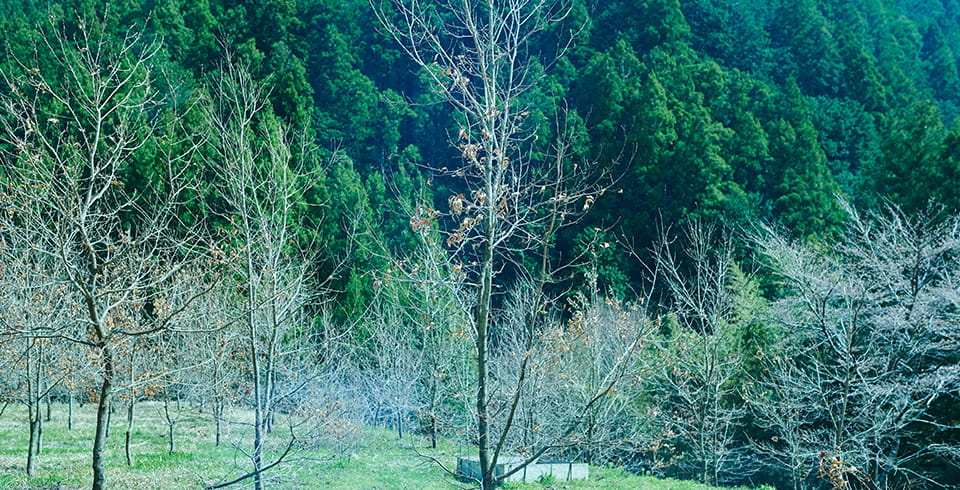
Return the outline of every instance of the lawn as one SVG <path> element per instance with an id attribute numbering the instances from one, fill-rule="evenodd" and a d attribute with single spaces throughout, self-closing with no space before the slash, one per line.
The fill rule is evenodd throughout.
<path id="1" fill-rule="evenodd" d="M 222 446 L 214 446 L 213 426 L 209 415 L 187 408 L 176 429 L 176 452 L 168 454 L 167 428 L 163 421 L 160 403 L 145 402 L 137 405 L 132 441 L 133 465 L 126 465 L 124 453 L 125 412 L 118 406 L 113 416 L 106 451 L 108 488 L 121 489 L 190 489 L 227 481 L 250 471 L 245 454 L 247 427 L 241 424 L 228 426 Z M 394 432 L 368 427 L 351 440 L 349 447 L 322 447 L 300 452 L 286 463 L 270 470 L 266 476 L 270 487 L 289 489 L 325 488 L 350 489 L 431 489 L 470 488 L 470 484 L 454 480 L 424 455 L 453 464 L 464 449 L 442 441 L 436 451 L 423 446 L 425 441 L 409 436 L 400 442 Z M 25 473 L 27 436 L 25 409 L 11 404 L 0 417 L 0 488 L 88 488 L 91 477 L 90 452 L 94 422 L 94 406 L 75 407 L 74 429 L 67 430 L 65 405 L 54 404 L 53 417 L 44 427 L 44 445 L 35 476 L 29 479 Z M 509 484 L 506 488 L 526 490 L 550 488 L 596 489 L 706 490 L 710 487 L 694 483 L 635 476 L 618 469 L 591 467 L 589 481 L 548 484 Z"/>

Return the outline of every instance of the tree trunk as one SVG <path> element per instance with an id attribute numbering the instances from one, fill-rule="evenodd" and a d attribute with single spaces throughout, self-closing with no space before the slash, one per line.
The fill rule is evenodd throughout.
<path id="1" fill-rule="evenodd" d="M 213 411 L 215 423 L 215 445 L 219 447 L 221 443 L 222 431 L 222 420 L 224 409 L 224 403 L 222 399 L 218 398 L 214 402 Z"/>
<path id="2" fill-rule="evenodd" d="M 28 429 L 29 433 L 27 463 L 27 476 L 34 476 L 38 452 L 40 433 L 42 397 L 40 398 L 42 365 L 40 359 L 42 359 L 42 347 L 37 347 L 41 354 L 36 357 L 33 351 L 34 347 L 34 340 L 28 344 L 26 354 L 27 366 L 27 389 Z M 35 368 L 31 374 L 31 367 Z"/>
<path id="3" fill-rule="evenodd" d="M 254 480 L 255 490 L 264 490 L 264 485 L 262 479 L 261 471 L 263 464 L 263 451 L 264 427 L 263 414 L 260 407 L 255 407 L 254 439 L 253 464 L 255 473 Z"/>
<path id="4" fill-rule="evenodd" d="M 252 281 L 247 280 L 247 303 L 246 319 L 249 332 L 249 349 L 254 397 L 254 440 L 252 458 L 254 474 L 254 490 L 264 490 L 264 485 L 262 479 L 261 470 L 263 466 L 263 448 L 265 419 L 269 408 L 267 396 L 269 394 L 264 384 L 268 383 L 269 369 L 269 362 L 265 374 L 261 372 L 259 340 L 259 331 L 253 308 L 257 303 L 258 293 Z M 249 276 L 255 269 L 251 249 L 248 245 L 246 252 L 246 271 Z M 245 229 L 249 231 L 251 226 L 246 221 L 251 217 L 244 214 Z M 248 237 L 253 235 L 248 233 Z"/>
<path id="5" fill-rule="evenodd" d="M 176 448 L 175 443 L 175 423 L 168 423 L 168 435 L 169 439 L 168 454 L 172 455 L 175 451 Z"/>
<path id="6" fill-rule="evenodd" d="M 28 476 L 32 477 L 35 473 L 36 459 L 37 452 L 36 450 L 38 433 L 38 428 L 39 422 L 38 418 L 34 416 L 34 409 L 29 407 L 30 412 L 29 419 L 29 431 L 28 450 L 26 470 Z"/>
<path id="7" fill-rule="evenodd" d="M 131 450 L 132 428 L 133 430 L 134 411 L 136 402 L 136 398 L 133 396 L 127 406 L 125 438 L 124 445 L 127 466 L 133 466 L 133 460 Z"/>
<path id="8" fill-rule="evenodd" d="M 72 430 L 73 426 L 73 400 L 74 402 L 73 395 L 72 391 L 68 395 L 68 409 L 67 426 L 68 430 Z"/>
<path id="9" fill-rule="evenodd" d="M 164 397 L 164 415 L 166 420 L 168 431 L 168 454 L 173 454 L 175 451 L 175 427 L 177 420 L 170 415 L 170 402 L 169 397 Z M 177 405 L 177 412 L 180 413 L 179 398 L 178 396 Z"/>
<path id="10" fill-rule="evenodd" d="M 43 453 L 43 430 L 44 422 L 39 413 L 40 409 L 39 405 L 37 406 L 36 425 L 36 452 L 38 455 Z"/>
<path id="11" fill-rule="evenodd" d="M 436 417 L 432 414 L 430 418 L 431 422 L 431 427 L 430 431 L 431 437 L 431 448 L 436 450 L 437 446 L 437 424 Z"/>
<path id="12" fill-rule="evenodd" d="M 398 440 L 402 440 L 403 438 L 402 412 L 398 407 L 395 413 L 396 425 L 398 436 Z"/>
<path id="13" fill-rule="evenodd" d="M 487 409 L 487 335 L 492 297 L 494 225 L 496 220 L 492 216 L 485 221 L 486 231 L 486 240 L 481 275 L 481 281 L 475 313 L 475 325 L 477 357 L 477 417 L 479 461 L 481 469 L 481 490 L 489 490 L 495 488 L 497 484 L 494 474 L 495 460 L 491 459 L 489 443 L 489 425 Z M 490 182 L 489 175 L 486 181 Z"/>
<path id="14" fill-rule="evenodd" d="M 105 441 L 108 435 L 108 427 L 110 415 L 110 399 L 113 385 L 114 369 L 112 354 L 107 347 L 103 346 L 100 351 L 103 363 L 103 379 L 100 391 L 100 399 L 97 407 L 96 430 L 92 453 L 93 482 L 92 486 L 93 490 L 105 490 L 105 472 L 104 451 Z"/>
<path id="15" fill-rule="evenodd" d="M 105 439 L 108 439 L 110 436 L 110 429 L 112 421 L 112 415 L 114 411 L 112 404 L 107 408 L 106 418 L 105 435 Z M 98 417 L 99 415 L 99 407 L 98 409 Z"/>
<path id="16" fill-rule="evenodd" d="M 251 335 L 251 351 L 253 359 L 252 364 L 252 371 L 254 395 L 254 435 L 252 459 L 254 473 L 254 486 L 255 490 L 263 490 L 264 487 L 262 479 L 261 470 L 263 466 L 263 450 L 265 419 L 267 415 L 265 408 L 263 381 L 258 358 L 259 354 L 256 344 L 256 335 Z"/>
<path id="17" fill-rule="evenodd" d="M 594 444 L 594 437 L 596 421 L 595 416 L 591 413 L 587 425 L 587 442 L 585 458 L 585 462 L 591 465 L 595 464 L 594 459 L 594 452 L 593 448 Z"/>

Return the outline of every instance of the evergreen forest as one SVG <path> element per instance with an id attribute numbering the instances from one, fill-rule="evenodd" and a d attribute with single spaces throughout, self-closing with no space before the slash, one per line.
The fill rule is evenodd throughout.
<path id="1" fill-rule="evenodd" d="M 94 489 L 111 488 L 104 452 L 110 414 L 134 424 L 136 403 L 182 401 L 204 406 L 217 443 L 245 448 L 234 475 L 210 475 L 210 489 L 236 484 L 262 489 L 291 455 L 364 426 L 386 426 L 400 437 L 456 440 L 478 459 L 478 475 L 460 475 L 486 490 L 503 484 L 497 461 L 560 458 L 719 486 L 766 485 L 787 489 L 942 489 L 960 483 L 960 0 L 0 0 L 0 403 L 26 406 L 24 473 L 57 455 L 39 451 L 45 404 L 95 404 L 97 427 L 89 436 Z M 250 411 L 245 441 L 228 440 L 231 407 Z"/>

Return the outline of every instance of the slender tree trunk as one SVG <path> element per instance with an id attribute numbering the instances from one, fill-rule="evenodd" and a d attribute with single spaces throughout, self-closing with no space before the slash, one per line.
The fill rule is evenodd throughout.
<path id="1" fill-rule="evenodd" d="M 254 403 L 254 436 L 252 458 L 254 474 L 254 490 L 263 490 L 264 486 L 261 473 L 263 465 L 263 453 L 264 431 L 267 402 L 266 382 L 260 361 L 259 336 L 259 331 L 254 310 L 258 303 L 258 293 L 251 276 L 255 269 L 251 247 L 249 245 L 246 249 L 247 297 L 247 307 L 246 318 L 249 335 L 249 349 L 251 364 L 251 376 L 253 381 Z M 254 237 L 251 225 L 246 221 L 250 219 L 250 214 L 243 211 L 244 229 L 248 238 Z"/>
<path id="2" fill-rule="evenodd" d="M 44 421 L 41 417 L 41 405 L 45 399 L 47 403 L 47 420 L 50 420 L 49 397 L 49 392 L 45 395 L 41 396 L 45 388 L 46 381 L 44 377 L 44 352 L 43 343 L 39 343 L 38 347 L 35 384 L 36 388 L 35 394 L 31 400 L 32 404 L 34 405 L 35 415 L 34 419 L 36 423 L 35 454 L 40 455 L 43 451 L 43 425 Z"/>
<path id="3" fill-rule="evenodd" d="M 254 476 L 254 484 L 256 490 L 263 490 L 264 487 L 260 471 L 263 465 L 263 443 L 264 435 L 263 427 L 264 425 L 262 408 L 258 406 L 255 410 L 254 439 L 253 461 L 254 469 L 257 472 Z"/>
<path id="4" fill-rule="evenodd" d="M 110 415 L 110 399 L 113 387 L 114 369 L 112 354 L 107 346 L 101 346 L 101 356 L 103 367 L 103 380 L 101 385 L 99 402 L 97 407 L 96 430 L 92 453 L 93 481 L 92 490 L 102 490 L 106 488 L 104 452 L 105 442 L 108 435 L 108 427 Z"/>
<path id="5" fill-rule="evenodd" d="M 110 430 L 112 421 L 112 417 L 114 410 L 114 408 L 111 403 L 108 407 L 106 416 L 105 439 L 109 439 L 110 435 Z"/>
<path id="6" fill-rule="evenodd" d="M 169 444 L 168 445 L 168 454 L 173 454 L 175 451 L 175 427 L 177 419 L 171 416 L 170 411 L 170 402 L 169 397 L 164 397 L 164 413 L 167 424 Z M 177 409 L 178 417 L 180 412 L 179 400 L 179 396 L 177 402 L 178 404 Z"/>
<path id="7" fill-rule="evenodd" d="M 496 487 L 496 480 L 494 476 L 494 469 L 495 461 L 491 460 L 489 441 L 489 425 L 487 409 L 487 333 L 491 302 L 492 290 L 493 262 L 493 216 L 487 222 L 488 232 L 481 276 L 481 286 L 479 290 L 475 316 L 477 363 L 477 401 L 476 399 L 479 457 L 482 477 L 481 482 L 481 490 L 490 490 Z"/>
<path id="8" fill-rule="evenodd" d="M 219 447 L 221 445 L 222 429 L 222 420 L 224 409 L 224 403 L 221 397 L 217 397 L 214 402 L 213 411 L 215 422 L 215 445 Z"/>
<path id="9" fill-rule="evenodd" d="M 30 412 L 29 417 L 29 431 L 28 450 L 26 470 L 28 476 L 32 477 L 35 473 L 36 465 L 38 429 L 39 422 L 38 417 L 35 417 L 33 407 L 28 407 Z"/>
<path id="10" fill-rule="evenodd" d="M 175 440 L 175 423 L 168 423 L 168 435 L 169 439 L 168 454 L 174 454 L 176 449 Z"/>
<path id="11" fill-rule="evenodd" d="M 40 383 L 40 363 L 34 358 L 33 345 L 34 341 L 32 339 L 27 347 L 26 357 L 27 361 L 27 389 L 28 429 L 29 433 L 27 463 L 27 472 L 28 476 L 34 476 L 35 470 L 39 435 L 40 413 L 40 405 L 41 401 L 39 397 Z M 36 368 L 31 373 L 31 367 Z M 37 364 L 34 365 L 35 360 Z"/>
<path id="12" fill-rule="evenodd" d="M 68 406 L 67 426 L 68 430 L 72 430 L 73 426 L 73 408 L 74 396 L 72 391 L 68 394 L 68 398 L 67 402 Z"/>
<path id="13" fill-rule="evenodd" d="M 591 413 L 587 425 L 587 440 L 585 460 L 587 464 L 594 465 L 594 452 L 593 448 L 596 420 L 595 415 Z"/>
<path id="14" fill-rule="evenodd" d="M 263 381 L 259 359 L 259 351 L 257 347 L 257 331 L 254 321 L 251 306 L 250 319 L 250 345 L 254 398 L 254 435 L 252 461 L 255 473 L 254 478 L 254 490 L 263 490 L 264 487 L 260 471 L 263 465 L 263 449 L 265 418 L 265 405 Z"/>
<path id="15" fill-rule="evenodd" d="M 49 423 L 52 419 L 52 396 L 48 393 L 45 397 L 46 408 L 46 412 L 45 421 Z"/>
<path id="16" fill-rule="evenodd" d="M 437 423 L 436 416 L 432 415 L 430 416 L 431 427 L 430 431 L 431 437 L 431 448 L 436 450 L 437 446 Z"/>
<path id="17" fill-rule="evenodd" d="M 263 449 L 265 421 L 267 414 L 265 408 L 264 391 L 262 375 L 259 360 L 259 352 L 256 345 L 257 341 L 256 330 L 254 326 L 251 326 L 251 332 L 250 343 L 252 359 L 252 376 L 254 384 L 254 435 L 252 461 L 255 473 L 254 478 L 254 486 L 255 490 L 263 490 L 264 487 L 260 471 L 263 466 Z"/>
<path id="18" fill-rule="evenodd" d="M 44 422 L 40 415 L 40 407 L 38 404 L 37 408 L 36 425 L 36 452 L 38 455 L 43 453 L 43 444 Z"/>
<path id="19" fill-rule="evenodd" d="M 131 450 L 132 428 L 133 430 L 134 411 L 136 402 L 136 398 L 133 396 L 127 406 L 126 415 L 126 425 L 124 446 L 125 452 L 126 462 L 128 466 L 133 466 L 133 460 Z"/>
<path id="20" fill-rule="evenodd" d="M 398 407 L 395 414 L 396 424 L 398 436 L 398 440 L 402 440 L 403 438 L 402 412 Z"/>

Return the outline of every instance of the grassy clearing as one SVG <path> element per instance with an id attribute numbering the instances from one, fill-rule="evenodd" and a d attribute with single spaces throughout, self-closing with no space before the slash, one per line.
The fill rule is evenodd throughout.
<path id="1" fill-rule="evenodd" d="M 189 409 L 176 428 L 177 450 L 168 455 L 167 427 L 162 420 L 159 403 L 147 402 L 137 406 L 132 443 L 135 464 L 127 466 L 124 455 L 125 412 L 118 406 L 113 416 L 106 452 L 108 487 L 120 489 L 191 489 L 231 479 L 249 471 L 248 460 L 243 452 L 247 444 L 247 426 L 227 425 L 222 447 L 214 446 L 213 425 L 208 414 Z M 462 448 L 444 442 L 435 450 L 411 445 L 425 443 L 412 436 L 398 442 L 394 433 L 380 429 L 366 429 L 347 451 L 323 447 L 302 452 L 285 464 L 267 472 L 268 483 L 274 488 L 295 489 L 331 488 L 344 489 L 443 489 L 470 487 L 467 483 L 455 481 L 435 464 L 417 454 L 429 455 L 453 465 Z M 29 479 L 25 473 L 27 435 L 25 426 L 26 412 L 21 406 L 10 406 L 0 419 L 0 488 L 88 488 L 92 475 L 89 450 L 93 434 L 95 406 L 75 407 L 74 430 L 66 429 L 66 406 L 55 404 L 53 418 L 44 427 L 44 448 L 35 477 Z M 591 478 L 586 482 L 542 484 L 509 484 L 508 489 L 528 490 L 551 488 L 681 490 L 705 490 L 712 488 L 698 484 L 630 475 L 618 469 L 590 467 Z M 234 418 L 243 417 L 244 413 L 236 413 Z"/>

